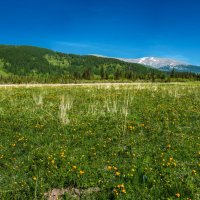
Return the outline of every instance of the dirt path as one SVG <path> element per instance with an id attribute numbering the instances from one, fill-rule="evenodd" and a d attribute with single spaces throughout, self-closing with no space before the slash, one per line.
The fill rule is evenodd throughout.
<path id="1" fill-rule="evenodd" d="M 112 86 L 128 85 L 134 85 L 147 84 L 151 85 L 153 83 L 81 83 L 79 84 L 0 84 L 0 87 L 59 87 L 76 86 L 110 86 L 114 85 Z"/>
<path id="2" fill-rule="evenodd" d="M 146 82 L 136 82 L 132 83 L 80 83 L 74 84 L 76 83 L 64 84 L 0 84 L 0 88 L 15 87 L 15 88 L 22 87 L 28 88 L 35 87 L 62 87 L 79 86 L 106 86 L 104 87 L 113 86 L 126 86 L 124 85 L 131 86 L 139 86 L 143 85 L 153 86 L 162 84 L 171 85 L 188 85 L 188 83 L 186 82 L 176 82 L 166 83 L 162 83 L 156 82 L 158 83 Z M 195 83 L 198 85 L 199 85 L 199 83 Z"/>

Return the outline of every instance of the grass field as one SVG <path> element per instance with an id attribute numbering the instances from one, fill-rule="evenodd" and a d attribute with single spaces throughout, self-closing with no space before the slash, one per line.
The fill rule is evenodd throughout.
<path id="1" fill-rule="evenodd" d="M 124 85 L 83 86 L 19 88 L 8 87 L 0 89 L 0 199 L 4 200 L 15 199 L 56 199 L 56 195 L 63 193 L 58 199 L 117 199 L 146 200 L 173 199 L 200 200 L 200 84 L 194 83 L 182 83 L 180 84 L 144 84 Z M 55 197 L 50 195 L 53 190 Z"/>

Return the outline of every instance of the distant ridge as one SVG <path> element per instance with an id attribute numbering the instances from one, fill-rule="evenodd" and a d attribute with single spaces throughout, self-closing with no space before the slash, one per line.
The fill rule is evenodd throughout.
<path id="1" fill-rule="evenodd" d="M 29 46 L 4 45 L 0 45 L 0 76 L 9 76 L 13 75 L 24 76 L 68 76 L 73 77 L 78 79 L 82 78 L 86 79 L 102 77 L 109 78 L 116 77 L 120 78 L 125 77 L 139 77 L 145 76 L 152 73 L 153 70 L 155 74 L 160 74 L 159 70 L 154 70 L 141 64 L 133 63 L 128 63 L 118 59 L 110 58 L 98 55 L 82 55 L 68 54 L 57 52 L 44 48 Z"/>
<path id="2" fill-rule="evenodd" d="M 132 59 L 127 59 L 119 58 L 119 60 L 120 60 L 131 63 L 135 63 L 142 64 L 148 66 L 150 66 L 157 69 L 164 71 L 170 71 L 174 69 L 177 71 L 182 72 L 187 72 L 200 73 L 200 66 L 191 65 L 185 62 L 176 60 L 174 59 L 165 58 L 151 57 L 142 57 L 144 58 Z"/>
<path id="3" fill-rule="evenodd" d="M 115 59 L 130 63 L 135 63 L 144 65 L 148 67 L 154 68 L 159 70 L 168 72 L 173 70 L 173 69 L 178 72 L 185 72 L 200 73 L 200 66 L 198 66 L 192 65 L 182 61 L 180 61 L 173 59 L 166 58 L 150 57 L 146 57 L 133 59 L 125 58 L 120 58 L 112 57 Z M 101 55 L 93 54 L 93 56 L 100 57 L 109 58 L 109 57 Z"/>

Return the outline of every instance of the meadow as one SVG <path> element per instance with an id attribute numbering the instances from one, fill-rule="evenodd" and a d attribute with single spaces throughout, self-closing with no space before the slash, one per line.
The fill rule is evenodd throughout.
<path id="1" fill-rule="evenodd" d="M 62 199 L 107 200 L 111 199 L 134 200 L 171 200 L 175 199 L 194 200 L 200 200 L 200 83 L 170 83 L 164 84 L 152 83 L 139 83 L 130 85 L 110 85 L 51 87 L 0 87 L 0 199 L 4 200 L 17 199 L 23 200 L 34 199 L 47 199 L 52 200 L 57 198 Z"/>

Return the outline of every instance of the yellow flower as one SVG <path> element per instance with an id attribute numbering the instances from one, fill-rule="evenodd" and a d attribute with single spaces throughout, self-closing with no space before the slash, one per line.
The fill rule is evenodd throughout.
<path id="1" fill-rule="evenodd" d="M 55 163 L 55 161 L 53 160 L 51 162 L 53 166 Z"/>
<path id="2" fill-rule="evenodd" d="M 178 198 L 181 196 L 180 193 L 176 193 L 175 197 L 176 196 Z"/>
<path id="3" fill-rule="evenodd" d="M 108 171 L 109 170 L 112 170 L 112 166 L 107 166 Z"/>
<path id="4" fill-rule="evenodd" d="M 126 190 L 124 189 L 122 189 L 122 193 L 126 193 Z"/>
<path id="5" fill-rule="evenodd" d="M 116 172 L 115 174 L 116 176 L 120 176 L 120 172 Z"/>
<path id="6" fill-rule="evenodd" d="M 173 157 L 170 157 L 169 161 L 170 160 L 171 163 L 173 161 Z"/>
<path id="7" fill-rule="evenodd" d="M 60 153 L 60 157 L 65 157 L 64 153 L 65 154 L 66 153 L 62 152 Z"/>
<path id="8" fill-rule="evenodd" d="M 75 165 L 71 167 L 75 170 L 77 169 L 77 166 L 76 167 Z"/>
<path id="9" fill-rule="evenodd" d="M 128 126 L 129 131 L 130 130 L 134 130 L 134 127 L 132 126 Z"/>
<path id="10" fill-rule="evenodd" d="M 80 172 L 80 175 L 83 175 L 85 172 L 82 170 L 80 170 L 79 174 Z"/>
<path id="11" fill-rule="evenodd" d="M 11 145 L 14 147 L 17 145 L 15 143 Z"/>
<path id="12" fill-rule="evenodd" d="M 31 178 L 35 181 L 38 179 L 36 178 L 38 177 L 34 176 Z"/>
<path id="13" fill-rule="evenodd" d="M 167 148 L 171 148 L 171 145 L 169 144 L 168 143 Z"/>
<path id="14" fill-rule="evenodd" d="M 119 168 L 115 167 L 114 166 L 114 170 L 117 170 Z"/>
<path id="15" fill-rule="evenodd" d="M 170 166 L 170 163 L 168 161 L 167 166 Z"/>
<path id="16" fill-rule="evenodd" d="M 117 185 L 118 188 L 124 188 L 124 185 L 122 184 Z"/>
<path id="17" fill-rule="evenodd" d="M 195 175 L 196 175 L 196 170 L 192 170 L 192 174 Z"/>

